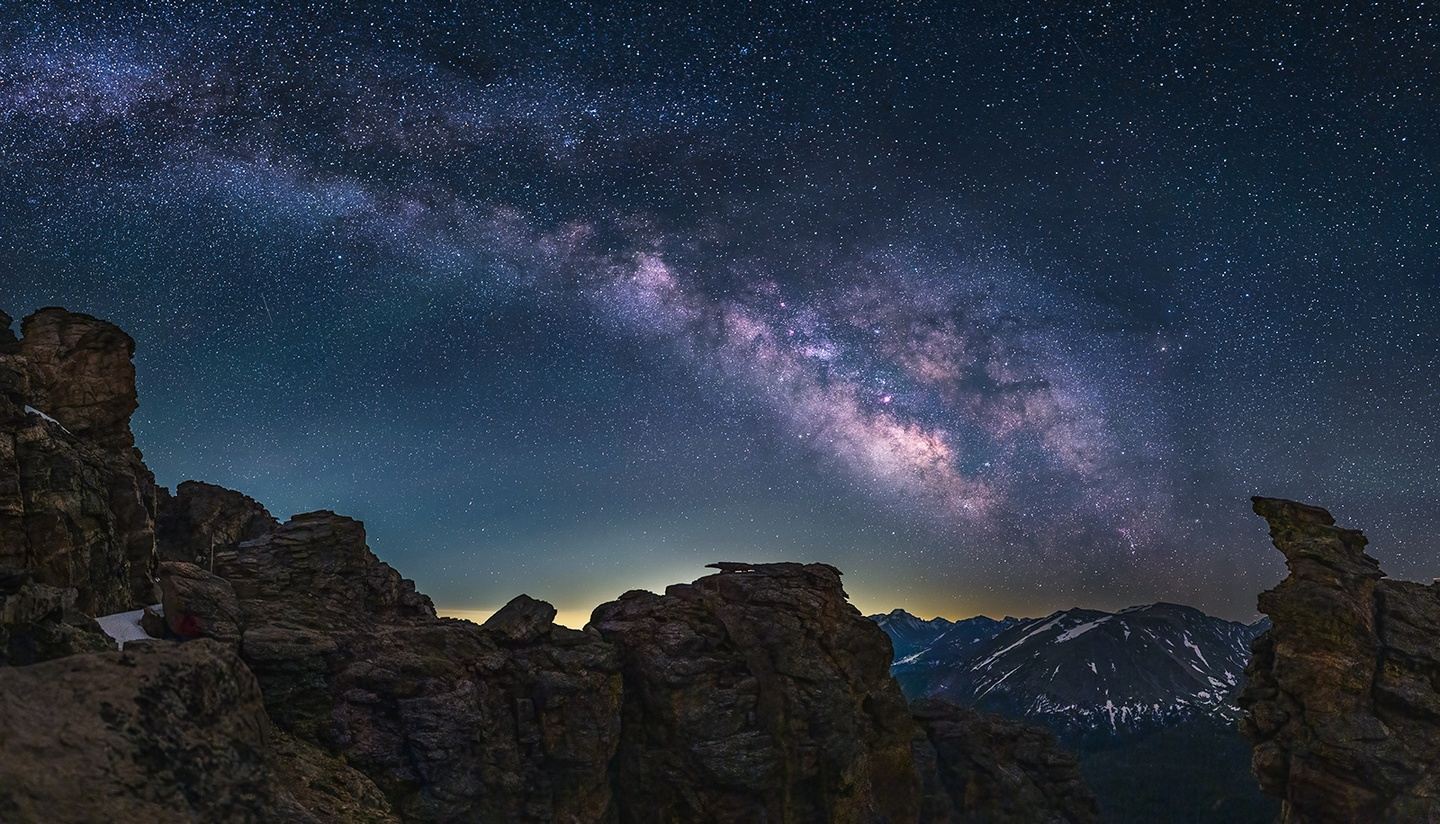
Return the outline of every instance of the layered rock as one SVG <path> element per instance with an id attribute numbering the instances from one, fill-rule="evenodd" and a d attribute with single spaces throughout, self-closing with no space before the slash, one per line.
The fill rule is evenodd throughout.
<path id="1" fill-rule="evenodd" d="M 1254 744 L 1253 769 L 1264 791 L 1283 800 L 1286 822 L 1440 820 L 1440 642 L 1440 587 L 1386 579 L 1375 560 L 1365 553 L 1366 537 L 1359 531 L 1335 526 L 1334 518 L 1324 509 L 1284 500 L 1254 498 L 1254 510 L 1268 521 L 1273 544 L 1285 555 L 1290 574 L 1280 585 L 1260 595 L 1259 608 L 1271 617 L 1272 628 L 1257 639 L 1240 702 L 1246 713 L 1242 728 Z"/>
<path id="2" fill-rule="evenodd" d="M 260 503 L 241 493 L 218 486 L 193 480 L 181 483 L 173 496 L 163 488 L 159 490 L 157 506 L 156 547 L 159 560 L 190 562 L 208 568 L 216 551 L 232 550 L 241 542 L 259 538 L 273 531 L 280 524 Z"/>
<path id="3" fill-rule="evenodd" d="M 81 439 L 107 449 L 121 451 L 135 446 L 129 419 L 138 406 L 133 361 L 135 344 L 132 338 L 115 325 L 90 316 L 52 307 L 38 311 L 24 319 L 17 353 L 24 359 L 29 375 L 31 405 L 45 411 Z"/>
<path id="4" fill-rule="evenodd" d="M 136 406 L 132 340 L 116 327 L 93 317 L 47 308 L 25 319 L 22 339 L 0 341 L 0 570 L 31 575 L 38 584 L 75 589 L 77 607 L 92 614 L 118 612 L 153 600 L 155 484 L 134 446 L 128 419 Z"/>
<path id="5" fill-rule="evenodd" d="M 553 608 L 522 596 L 482 626 L 436 616 L 429 599 L 369 551 L 361 523 L 325 511 L 298 516 L 262 538 L 216 554 L 216 577 L 185 564 L 166 577 L 189 587 L 166 605 L 166 614 L 207 634 L 233 639 L 261 685 L 271 717 L 298 738 L 337 753 L 372 778 L 406 819 L 434 821 L 603 821 L 611 805 L 608 766 L 619 739 L 620 681 L 615 652 L 597 636 L 555 626 Z M 235 635 L 208 618 L 230 591 L 239 609 Z"/>
<path id="6" fill-rule="evenodd" d="M 47 822 L 141 821 L 333 821 L 337 812 L 352 813 L 342 820 L 393 821 L 382 797 L 364 777 L 321 752 L 276 740 L 265 715 L 256 681 L 231 651 L 215 642 L 205 641 L 185 645 L 141 644 L 124 651 L 72 656 L 24 668 L 0 669 L 0 820 Z"/>
<path id="7" fill-rule="evenodd" d="M 891 647 L 883 632 L 848 603 L 837 570 L 824 564 L 724 565 L 721 573 L 667 588 L 664 595 L 633 591 L 595 609 L 591 625 L 620 650 L 625 682 L 622 745 L 614 779 L 621 822 L 700 820 L 720 822 L 777 821 L 916 821 L 920 810 L 920 784 L 910 751 L 914 727 L 897 685 L 888 675 Z"/>
<path id="8" fill-rule="evenodd" d="M 924 733 L 915 743 L 915 757 L 922 776 L 934 775 L 937 780 L 927 781 L 925 797 L 926 816 L 934 822 L 983 821 L 993 824 L 1029 824 L 1041 822 L 1080 824 L 1099 820 L 1096 800 L 1084 783 L 1075 757 L 1059 748 L 1053 735 L 1044 730 L 931 698 L 912 705 L 912 712 Z"/>

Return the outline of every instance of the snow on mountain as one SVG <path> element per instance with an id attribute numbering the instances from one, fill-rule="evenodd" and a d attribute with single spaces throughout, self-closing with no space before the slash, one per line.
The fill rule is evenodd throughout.
<path id="1" fill-rule="evenodd" d="M 1000 625 L 995 632 L 958 643 L 953 629 L 970 622 L 953 622 L 951 631 L 937 632 L 927 645 L 911 644 L 903 656 L 898 649 L 892 671 L 909 697 L 934 696 L 1040 722 L 1055 729 L 1119 731 L 1173 723 L 1195 717 L 1233 718 L 1237 712 L 1232 699 L 1250 655 L 1249 643 L 1264 627 L 1221 620 L 1187 606 L 1159 603 L 1112 612 L 1078 609 L 1057 612 L 1043 618 L 994 622 L 990 619 L 972 619 Z M 907 641 L 921 633 L 900 620 L 876 621 L 895 638 L 891 627 L 904 627 Z"/>

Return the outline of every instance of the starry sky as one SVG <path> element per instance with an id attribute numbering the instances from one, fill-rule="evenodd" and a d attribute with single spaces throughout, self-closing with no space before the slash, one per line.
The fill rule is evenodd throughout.
<path id="1" fill-rule="evenodd" d="M 137 440 L 164 485 L 195 477 L 247 491 L 282 516 L 325 507 L 366 520 L 372 547 L 451 612 L 482 615 L 522 591 L 554 602 L 570 624 L 621 592 L 693 579 L 713 560 L 825 560 L 843 569 L 851 598 L 865 611 L 1035 615 L 1075 605 L 1110 609 L 1164 598 L 1243 620 L 1284 569 L 1246 499 L 1257 492 L 1319 502 L 1372 537 L 1372 552 L 1393 575 L 1426 579 L 1437 573 L 1440 325 L 1439 13 L 1420 4 L 860 3 L 737 4 L 702 12 L 647 3 L 39 4 L 0 2 L 0 306 L 17 316 L 54 304 L 114 320 L 139 340 Z"/>

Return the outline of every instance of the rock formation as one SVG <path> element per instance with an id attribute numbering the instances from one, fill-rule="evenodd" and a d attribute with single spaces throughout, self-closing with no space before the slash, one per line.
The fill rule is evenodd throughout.
<path id="1" fill-rule="evenodd" d="M 1440 642 L 1440 586 L 1385 579 L 1376 561 L 1363 551 L 1367 541 L 1360 531 L 1338 527 L 1326 510 L 1285 500 L 1254 498 L 1254 510 L 1268 521 L 1273 544 L 1284 554 L 1290 575 L 1278 586 L 1260 595 L 1259 606 L 1274 623 L 1257 641 L 1240 702 L 1246 713 L 1242 728 L 1254 744 L 1253 769 L 1264 791 L 1283 800 L 1283 820 L 1294 823 L 1339 821 L 1440 821 Z"/>
<path id="2" fill-rule="evenodd" d="M 756 566 L 725 565 L 726 571 L 667 589 L 663 596 L 634 591 L 596 609 L 591 624 L 620 650 L 625 682 L 623 742 L 615 776 L 621 821 L 913 821 L 919 816 L 919 782 L 909 750 L 913 727 L 904 698 L 888 672 L 891 648 L 887 637 L 848 603 L 837 570 L 825 565 L 769 564 Z"/>
<path id="3" fill-rule="evenodd" d="M 128 420 L 136 405 L 132 340 L 116 327 L 92 317 L 47 308 L 24 319 L 22 339 L 0 342 L 0 571 L 25 572 L 41 585 L 75 589 L 77 607 L 93 615 L 115 612 L 153 601 L 155 485 L 133 442 Z"/>
<path id="4" fill-rule="evenodd" d="M 245 495 L 222 487 L 197 481 L 185 481 L 178 486 L 173 496 L 162 487 L 158 493 L 156 535 L 158 556 L 161 561 L 183 561 L 209 568 L 215 552 L 234 549 L 241 542 L 262 537 L 275 529 L 279 523 L 260 503 Z"/>
<path id="5" fill-rule="evenodd" d="M 438 617 L 429 599 L 369 550 L 361 523 L 323 510 L 279 523 L 257 502 L 236 492 L 191 481 L 161 492 L 132 444 L 128 418 L 136 407 L 131 338 L 102 320 L 49 308 L 26 319 L 19 339 L 0 315 L 0 665 L 0 683 L 0 820 L 414 821 L 655 822 L 676 820 L 806 822 L 1090 821 L 1094 807 L 1049 737 L 967 713 L 926 706 L 913 718 L 888 670 L 892 646 L 882 631 L 848 604 L 836 569 L 822 564 L 719 564 L 720 573 L 657 594 L 633 592 L 599 608 L 584 632 L 557 626 L 552 605 L 519 595 L 482 625 Z M 150 605 L 159 597 L 164 615 L 146 610 L 139 625 L 159 640 L 133 642 L 115 653 L 93 617 Z"/>
<path id="6" fill-rule="evenodd" d="M 0 576 L 0 665 L 26 665 L 83 652 L 92 652 L 113 649 L 113 643 L 103 634 L 93 618 L 82 613 L 75 607 L 76 593 L 75 589 L 63 589 L 35 583 L 27 573 L 11 573 Z"/>
<path id="7" fill-rule="evenodd" d="M 24 319 L 18 352 L 25 362 L 29 377 L 31 405 L 48 413 L 77 437 L 106 449 L 122 451 L 135 445 L 129 424 L 131 415 L 138 407 L 133 359 L 135 345 L 133 339 L 113 324 L 85 315 L 47 307 Z"/>
<path id="8" fill-rule="evenodd" d="M 265 537 L 216 554 L 216 576 L 207 576 L 192 565 L 174 565 L 193 586 L 166 606 L 167 621 L 185 622 L 204 633 L 237 641 L 241 656 L 258 677 L 272 719 L 298 738 L 336 752 L 371 777 L 406 819 L 432 821 L 602 821 L 611 804 L 608 768 L 619 737 L 620 682 L 615 652 L 597 636 L 555 626 L 553 607 L 521 596 L 481 627 L 464 621 L 437 618 L 429 600 L 367 548 L 362 524 L 327 511 L 298 516 Z M 235 632 L 211 618 L 230 597 L 239 609 Z"/>

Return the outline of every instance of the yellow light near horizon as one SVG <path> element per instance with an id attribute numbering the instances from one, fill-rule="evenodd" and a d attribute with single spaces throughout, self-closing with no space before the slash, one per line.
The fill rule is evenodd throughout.
<path id="1" fill-rule="evenodd" d="M 499 609 L 477 609 L 436 607 L 439 616 L 457 618 L 471 621 L 477 624 L 482 624 Z M 559 610 L 555 620 L 557 624 L 574 629 L 581 629 L 589 621 L 590 611 L 586 610 Z"/>

